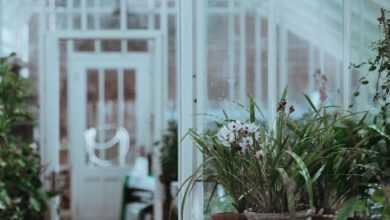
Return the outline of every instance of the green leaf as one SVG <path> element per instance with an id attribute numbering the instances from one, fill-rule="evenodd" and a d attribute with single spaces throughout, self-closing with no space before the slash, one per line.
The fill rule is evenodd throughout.
<path id="1" fill-rule="evenodd" d="M 346 201 L 343 206 L 338 212 L 336 216 L 336 220 L 347 220 L 348 218 L 349 217 L 363 205 L 363 203 L 359 198 L 355 197 Z"/>
<path id="2" fill-rule="evenodd" d="M 277 169 L 281 176 L 282 176 L 283 184 L 285 188 L 287 196 L 287 202 L 288 208 L 290 215 L 291 219 L 295 219 L 296 217 L 296 212 L 295 205 L 296 207 L 295 200 L 295 192 L 296 184 L 293 179 L 290 178 L 284 168 L 279 168 Z"/>
<path id="3" fill-rule="evenodd" d="M 39 210 L 40 212 L 41 207 L 40 203 L 33 197 L 30 197 L 30 204 L 33 209 L 38 212 Z"/>
<path id="4" fill-rule="evenodd" d="M 254 123 L 256 121 L 255 112 L 255 102 L 252 96 L 251 98 L 250 96 L 249 101 L 250 101 L 249 104 L 250 120 L 251 123 Z"/>
<path id="5" fill-rule="evenodd" d="M 319 113 L 318 109 L 316 108 L 314 104 L 310 98 L 307 94 L 304 94 L 304 96 L 308 102 L 314 112 Z"/>
<path id="6" fill-rule="evenodd" d="M 299 174 L 304 178 L 307 192 L 308 192 L 310 207 L 310 208 L 314 208 L 314 197 L 313 188 L 312 186 L 313 182 L 310 176 L 309 170 L 308 169 L 305 163 L 300 156 L 293 152 L 289 151 L 286 152 L 290 155 L 291 155 L 297 164 L 299 168 Z"/>

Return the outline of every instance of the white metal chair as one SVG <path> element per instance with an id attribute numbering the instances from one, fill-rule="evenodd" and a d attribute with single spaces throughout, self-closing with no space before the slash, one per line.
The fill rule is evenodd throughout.
<path id="1" fill-rule="evenodd" d="M 94 165 L 100 167 L 106 167 L 113 166 L 113 164 L 110 160 L 106 160 L 99 158 L 96 154 L 96 150 L 106 150 L 118 144 L 119 144 L 119 152 L 118 156 L 119 166 L 126 166 L 126 157 L 129 150 L 130 138 L 128 133 L 126 129 L 120 126 L 116 131 L 116 132 L 113 138 L 108 141 L 104 143 L 98 143 L 96 139 L 97 133 L 97 128 L 91 128 L 85 131 L 84 133 L 86 144 L 86 150 L 89 158 L 89 162 Z"/>

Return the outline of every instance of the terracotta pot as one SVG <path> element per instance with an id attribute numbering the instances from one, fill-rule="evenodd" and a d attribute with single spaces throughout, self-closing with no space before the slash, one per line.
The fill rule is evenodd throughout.
<path id="1" fill-rule="evenodd" d="M 244 214 L 232 213 L 225 213 L 213 214 L 212 216 L 212 220 L 290 220 L 290 216 L 288 214 L 262 213 L 261 213 L 248 212 Z M 296 220 L 305 220 L 310 216 L 314 213 L 310 210 L 306 210 L 308 211 L 303 211 L 296 213 Z M 321 220 L 323 219 L 319 219 L 317 220 Z M 329 219 L 325 219 L 323 220 L 327 220 Z"/>
<path id="2" fill-rule="evenodd" d="M 212 220 L 247 220 L 245 216 L 246 215 L 235 213 L 220 213 L 216 214 L 213 214 L 212 216 Z"/>
<path id="3" fill-rule="evenodd" d="M 247 220 L 289 220 L 291 219 L 289 214 L 287 213 L 260 213 L 246 212 L 245 215 Z M 309 210 L 300 211 L 296 213 L 295 218 L 297 220 L 305 220 L 314 215 L 314 210 L 309 209 Z"/>
<path id="4" fill-rule="evenodd" d="M 331 215 L 322 215 L 320 216 L 314 216 L 313 215 L 312 220 L 335 220 L 335 216 Z"/>

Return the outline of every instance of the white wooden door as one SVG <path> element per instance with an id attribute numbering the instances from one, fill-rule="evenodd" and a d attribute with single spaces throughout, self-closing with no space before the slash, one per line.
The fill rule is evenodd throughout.
<path id="1" fill-rule="evenodd" d="M 118 164 L 119 151 L 118 146 L 96 152 L 99 158 L 112 161 L 113 165 L 109 167 L 100 167 L 91 163 L 86 152 L 84 132 L 91 127 L 96 128 L 98 132 L 97 141 L 105 142 L 111 138 L 116 129 L 120 127 L 125 127 L 126 114 L 130 110 L 125 107 L 132 104 L 135 108 L 133 113 L 137 116 L 132 118 L 132 128 L 126 129 L 129 134 L 131 145 L 130 154 L 137 153 L 139 146 L 150 146 L 152 141 L 151 136 L 152 131 L 151 124 L 151 110 L 150 106 L 152 99 L 150 90 L 151 74 L 149 67 L 151 63 L 150 56 L 146 53 L 131 54 L 118 56 L 106 54 L 85 55 L 75 53 L 70 56 L 68 67 L 70 67 L 68 80 L 69 98 L 69 131 L 71 159 L 72 186 L 72 205 L 74 219 L 87 220 L 91 219 L 112 220 L 119 219 L 124 177 L 131 169 L 130 162 L 132 154 L 128 156 L 128 165 L 122 166 Z M 130 95 L 126 93 L 132 85 L 134 92 L 133 101 L 125 101 Z M 95 93 L 97 99 L 87 100 L 91 93 Z M 115 95 L 117 97 L 110 97 L 110 93 Z M 128 78 L 135 81 L 129 83 Z"/>
<path id="2" fill-rule="evenodd" d="M 136 132 L 130 132 L 135 145 L 147 147 L 147 152 L 154 152 L 152 144 L 160 139 L 165 126 L 164 113 L 164 107 L 167 97 L 167 80 L 166 71 L 163 71 L 162 62 L 163 55 L 161 33 L 157 31 L 99 31 L 77 32 L 72 31 L 54 32 L 48 32 L 45 36 L 45 57 L 44 62 L 45 68 L 41 78 L 42 86 L 40 93 L 40 119 L 41 149 L 42 163 L 45 167 L 44 180 L 45 188 L 52 190 L 56 188 L 56 176 L 64 167 L 60 167 L 60 152 L 61 148 L 60 133 L 60 109 L 64 107 L 61 103 L 60 74 L 65 68 L 68 75 L 68 110 L 68 120 L 71 158 L 70 165 L 72 170 L 71 207 L 72 219 L 117 219 L 119 212 L 121 177 L 126 173 L 130 171 L 130 167 L 94 167 L 89 165 L 85 153 L 84 139 L 82 134 L 87 127 L 98 124 L 98 118 L 101 126 L 107 121 L 103 115 L 96 118 L 95 124 L 89 123 L 91 116 L 87 102 L 88 96 L 85 91 L 89 88 L 87 80 L 91 70 L 101 71 L 100 87 L 105 88 L 113 83 L 106 84 L 104 70 L 115 70 L 117 75 L 116 83 L 118 92 L 122 86 L 126 89 L 125 84 L 117 84 L 121 81 L 119 74 L 126 76 L 125 72 L 132 72 L 135 77 L 134 84 L 136 97 L 140 104 L 134 103 L 140 108 L 133 110 L 139 113 L 136 118 L 134 127 Z M 143 54 L 131 52 L 126 49 L 126 41 L 138 40 L 147 41 L 149 45 L 148 50 Z M 100 50 L 102 41 L 107 39 L 120 40 L 122 46 L 120 52 L 104 52 Z M 88 52 L 77 51 L 73 46 L 76 40 L 85 40 L 94 41 L 96 51 Z M 50 220 L 59 220 L 59 207 L 61 195 L 50 200 Z M 161 205 L 158 189 L 155 198 L 155 215 L 160 217 Z M 98 107 L 102 106 L 107 108 L 96 108 L 109 111 L 111 105 L 95 100 Z M 99 152 L 99 156 L 110 158 L 110 153 Z M 126 117 L 121 119 L 122 114 L 118 114 L 118 121 L 129 121 Z M 146 118 L 152 113 L 151 122 Z M 159 176 L 157 168 L 154 175 Z M 104 97 L 103 89 L 100 97 Z M 65 41 L 67 47 L 62 47 Z M 149 76 L 142 73 L 149 72 Z"/>

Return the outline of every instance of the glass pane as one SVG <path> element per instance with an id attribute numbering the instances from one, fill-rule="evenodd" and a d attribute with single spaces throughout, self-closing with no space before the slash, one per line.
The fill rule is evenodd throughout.
<path id="1" fill-rule="evenodd" d="M 124 125 L 125 129 L 127 130 L 130 136 L 130 142 L 129 161 L 134 162 L 136 155 L 140 152 L 137 152 L 137 139 L 136 120 L 137 116 L 136 107 L 136 76 L 134 70 L 126 69 L 124 72 L 124 79 L 123 84 L 125 85 L 124 90 L 124 120 L 125 118 Z"/>
<path id="2" fill-rule="evenodd" d="M 119 29 L 120 26 L 119 15 L 111 13 L 103 13 L 99 15 L 100 23 L 100 28 L 103 29 Z"/>
<path id="3" fill-rule="evenodd" d="M 350 50 L 351 58 L 351 63 L 355 64 L 359 64 L 367 61 L 375 56 L 372 46 L 372 42 L 379 40 L 382 36 L 377 19 L 380 15 L 380 10 L 383 6 L 373 1 L 357 0 L 355 4 L 352 5 L 351 32 L 351 46 Z M 352 77 L 353 81 L 352 89 L 358 90 L 358 82 L 361 77 L 367 77 L 369 84 L 360 88 L 358 97 L 353 97 L 354 108 L 361 110 L 370 110 L 373 105 L 373 97 L 375 93 L 375 86 L 374 84 L 375 80 L 372 74 L 368 74 L 368 67 L 364 65 L 357 69 L 352 69 Z"/>
<path id="4" fill-rule="evenodd" d="M 112 40 L 102 40 L 101 43 L 101 47 L 102 51 L 107 52 L 117 52 L 121 51 L 121 41 L 119 40 L 114 40 L 110 39 Z"/>

